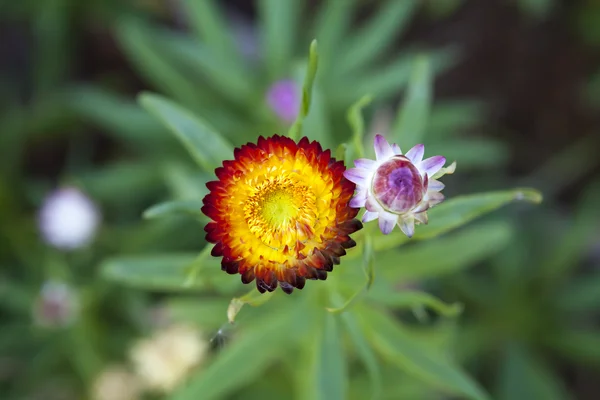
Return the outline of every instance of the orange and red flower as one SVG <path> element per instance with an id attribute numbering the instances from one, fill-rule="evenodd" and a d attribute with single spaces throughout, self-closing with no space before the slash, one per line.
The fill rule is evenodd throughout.
<path id="1" fill-rule="evenodd" d="M 212 220 L 205 227 L 207 241 L 214 244 L 211 255 L 222 256 L 221 268 L 229 274 L 241 274 L 241 281 L 246 284 L 255 280 L 259 292 L 274 291 L 279 284 L 284 292 L 291 293 L 294 288 L 303 289 L 306 279 L 317 279 L 324 280 L 346 251 L 357 244 L 348 236 L 363 227 L 356 218 L 359 209 L 350 208 L 348 204 L 354 193 L 355 184 L 343 177 L 345 169 L 343 162 L 332 158 L 329 150 L 323 151 L 319 143 L 315 141 L 311 142 L 305 137 L 297 143 L 288 137 L 275 136 L 268 138 L 259 137 L 257 144 L 249 143 L 234 151 L 234 160 L 223 162 L 223 166 L 215 170 L 218 180 L 207 183 L 210 193 L 204 198 L 202 211 Z"/>

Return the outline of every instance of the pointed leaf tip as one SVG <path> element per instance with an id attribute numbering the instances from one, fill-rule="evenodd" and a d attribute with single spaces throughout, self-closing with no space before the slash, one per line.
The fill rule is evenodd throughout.
<path id="1" fill-rule="evenodd" d="M 540 204 L 543 200 L 543 194 L 539 191 L 535 189 L 531 188 L 524 188 L 522 189 L 517 189 L 515 192 L 515 199 L 518 200 L 527 201 L 536 204 Z"/>

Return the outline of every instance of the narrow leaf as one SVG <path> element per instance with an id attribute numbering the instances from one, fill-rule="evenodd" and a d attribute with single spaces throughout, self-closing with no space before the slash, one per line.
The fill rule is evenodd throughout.
<path id="1" fill-rule="evenodd" d="M 202 200 L 183 200 L 181 201 L 170 201 L 154 205 L 144 211 L 143 216 L 146 219 L 150 219 L 168 217 L 175 215 L 186 215 L 195 217 L 201 219 L 207 219 L 200 210 L 203 205 Z"/>
<path id="2" fill-rule="evenodd" d="M 364 157 L 365 153 L 363 140 L 364 134 L 364 119 L 362 113 L 363 108 L 370 104 L 372 100 L 372 96 L 365 95 L 350 107 L 347 114 L 347 119 L 352 129 L 353 134 L 352 139 L 353 144 L 356 154 L 356 158 L 360 158 Z"/>
<path id="3" fill-rule="evenodd" d="M 344 75 L 350 72 L 358 70 L 362 68 L 374 59 L 383 54 L 407 25 L 415 10 L 418 2 L 415 0 L 404 0 L 402 1 L 390 1 L 383 3 L 376 15 L 369 19 L 367 23 L 346 40 L 345 50 L 338 63 L 339 67 L 339 74 Z"/>
<path id="4" fill-rule="evenodd" d="M 432 100 L 432 75 L 430 63 L 426 56 L 421 55 L 416 58 L 413 65 L 410 79 L 405 97 L 399 108 L 397 118 L 393 126 L 392 135 L 396 143 L 401 143 L 403 147 L 408 148 L 422 142 L 427 124 Z"/>
<path id="5" fill-rule="evenodd" d="M 387 361 L 394 364 L 408 374 L 449 393 L 477 400 L 490 398 L 478 384 L 443 354 L 425 347 L 419 342 L 414 340 L 410 334 L 405 333 L 392 317 L 370 308 L 362 307 L 359 316 L 362 326 L 367 332 L 372 344 Z"/>
<path id="6" fill-rule="evenodd" d="M 577 364 L 588 364 L 596 366 L 600 366 L 600 332 L 596 331 L 578 330 L 570 330 L 566 331 L 559 331 L 549 335 L 544 341 L 551 346 L 561 355 L 565 358 Z"/>
<path id="7" fill-rule="evenodd" d="M 378 272 L 383 275 L 386 281 L 399 281 L 408 282 L 451 274 L 467 268 L 499 252 L 508 245 L 514 233 L 512 226 L 504 222 L 490 222 L 469 227 L 454 234 L 404 247 L 400 250 L 395 249 L 383 252 L 377 253 Z"/>
<path id="8" fill-rule="evenodd" d="M 197 163 L 207 171 L 211 171 L 222 163 L 222 161 L 231 157 L 233 153 L 233 148 L 231 144 L 218 133 L 216 132 L 204 122 L 185 109 L 167 99 L 155 94 L 144 93 L 139 96 L 139 101 L 141 105 L 154 115 L 166 126 L 172 131 L 185 147 Z"/>
<path id="9" fill-rule="evenodd" d="M 317 72 L 318 64 L 318 60 L 317 43 L 315 39 L 311 43 L 309 53 L 308 65 L 302 91 L 302 99 L 300 109 L 297 117 L 295 121 L 288 132 L 288 136 L 293 139 L 296 140 L 302 136 L 302 128 L 303 122 L 307 115 L 308 115 L 311 103 L 313 83 Z"/>
<path id="10" fill-rule="evenodd" d="M 579 278 L 575 278 L 568 282 L 562 290 L 557 294 L 557 305 L 563 310 L 569 313 L 578 312 L 591 312 L 600 309 L 600 272 L 596 272 L 592 274 L 587 274 Z"/>
<path id="11" fill-rule="evenodd" d="M 446 317 L 455 317 L 461 313 L 463 309 L 462 305 L 458 303 L 451 304 L 447 304 L 430 294 L 425 292 L 417 291 L 401 291 L 393 290 L 389 288 L 381 289 L 377 286 L 377 290 L 370 291 L 368 295 L 368 299 L 374 301 L 391 308 L 412 308 L 425 306 Z"/>
<path id="12" fill-rule="evenodd" d="M 356 0 L 334 0 L 323 2 L 315 19 L 315 26 L 314 31 L 323 55 L 323 66 L 322 71 L 326 72 L 321 76 L 326 76 L 328 72 L 335 73 L 335 63 L 336 55 L 352 20 L 352 12 L 355 6 Z"/>
<path id="13" fill-rule="evenodd" d="M 339 322 L 336 317 L 330 314 L 326 314 L 323 331 L 319 332 L 315 342 L 312 346 L 312 364 L 309 370 L 311 375 L 307 399 L 316 400 L 332 400 L 336 399 L 343 400 L 347 398 L 346 394 L 348 385 L 347 368 L 347 364 L 342 346 L 341 336 L 341 332 L 339 328 Z"/>
<path id="14" fill-rule="evenodd" d="M 104 278 L 129 286 L 143 289 L 168 292 L 189 291 L 198 291 L 214 289 L 226 293 L 230 293 L 240 288 L 241 284 L 220 270 L 219 261 L 215 258 L 208 258 L 204 260 L 203 269 L 208 272 L 203 274 L 199 279 L 189 280 L 188 276 L 190 268 L 199 257 L 195 254 L 162 254 L 138 256 L 124 256 L 107 259 L 99 267 Z"/>
<path id="15" fill-rule="evenodd" d="M 342 306 L 334 308 L 327 308 L 327 311 L 335 314 L 342 313 L 348 310 L 350 306 L 367 292 L 368 292 L 372 285 L 374 280 L 374 260 L 373 241 L 371 236 L 368 235 L 364 237 L 363 256 L 362 268 L 365 275 L 366 280 L 363 286 L 350 297 Z"/>
<path id="16" fill-rule="evenodd" d="M 209 87 L 214 89 L 233 102 L 240 103 L 253 98 L 254 94 L 253 80 L 247 69 L 239 68 L 240 64 L 221 57 L 215 50 L 193 40 L 182 34 L 166 31 L 158 31 L 160 41 L 177 64 L 188 65 L 192 71 L 202 74 L 205 84 Z M 215 103 L 214 95 L 209 103 Z"/>
<path id="17" fill-rule="evenodd" d="M 468 223 L 477 218 L 496 210 L 501 207 L 515 201 L 525 201 L 539 204 L 542 200 L 542 195 L 534 189 L 524 188 L 460 196 L 446 201 L 428 211 L 429 217 L 429 224 L 417 226 L 415 235 L 410 240 L 399 231 L 395 231 L 391 234 L 380 238 L 375 243 L 375 251 L 381 251 L 391 249 L 410 241 L 429 239 L 438 236 Z M 357 256 L 357 251 L 352 251 L 345 258 L 350 259 Z"/>
<path id="18" fill-rule="evenodd" d="M 183 298 L 179 297 L 168 300 L 166 307 L 170 316 L 179 321 L 194 323 L 203 329 L 215 329 L 221 327 L 226 320 L 226 311 L 229 303 L 226 299 L 214 298 L 198 298 L 194 296 L 194 298 Z"/>
<path id="19" fill-rule="evenodd" d="M 188 18 L 196 35 L 201 42 L 205 43 L 225 60 L 231 60 L 232 62 L 239 61 L 239 54 L 235 46 L 230 27 L 219 9 L 218 3 L 213 0 L 185 0 L 184 4 L 188 11 Z"/>
<path id="20" fill-rule="evenodd" d="M 547 278 L 551 277 L 555 280 L 561 280 L 577 265 L 579 260 L 586 255 L 586 250 L 591 246 L 594 236 L 597 231 L 597 223 L 600 218 L 600 211 L 597 206 L 600 202 L 600 181 L 590 186 L 586 189 L 577 205 L 577 211 L 571 227 L 564 235 L 559 244 L 549 251 L 549 256 L 544 264 L 546 272 Z"/>
<path id="21" fill-rule="evenodd" d="M 291 60 L 294 53 L 296 42 L 299 17 L 301 12 L 301 7 L 303 2 L 297 1 L 265 0 L 259 0 L 258 5 L 259 16 L 261 31 L 262 49 L 264 49 L 267 68 L 269 73 L 269 78 L 274 81 L 283 77 L 289 71 L 286 71 L 287 63 Z"/>
<path id="22" fill-rule="evenodd" d="M 382 378 L 378 360 L 369 343 L 357 323 L 354 313 L 345 313 L 340 316 L 346 328 L 346 331 L 350 337 L 358 356 L 366 367 L 371 385 L 371 399 L 379 399 L 382 391 Z"/>
<path id="23" fill-rule="evenodd" d="M 230 323 L 235 323 L 235 318 L 242 308 L 243 306 L 247 304 L 251 306 L 259 306 L 269 301 L 276 292 L 261 293 L 253 287 L 248 293 L 243 296 L 239 297 L 233 298 L 230 303 L 227 310 L 227 316 Z"/>
<path id="24" fill-rule="evenodd" d="M 159 46 L 156 39 L 157 33 L 149 24 L 130 18 L 123 18 L 117 22 L 115 31 L 116 37 L 122 49 L 127 57 L 141 74 L 146 79 L 155 87 L 189 107 L 196 107 L 200 108 L 206 104 L 199 95 L 198 88 L 191 84 L 186 76 Z"/>
<path id="25" fill-rule="evenodd" d="M 300 336 L 310 325 L 307 310 L 303 307 L 304 303 L 289 306 L 275 312 L 265 314 L 244 330 L 237 340 L 233 341 L 203 370 L 190 380 L 188 384 L 170 396 L 168 400 L 191 400 L 201 398 L 205 400 L 226 398 L 228 394 L 242 386 L 251 382 L 279 357 L 284 356 L 291 341 Z"/>
<path id="26" fill-rule="evenodd" d="M 582 178 L 592 169 L 600 164 L 600 160 L 597 150 L 600 146 L 600 135 L 592 133 L 580 139 L 552 157 L 521 182 L 522 186 L 528 186 L 534 184 L 544 192 L 546 197 L 554 197 L 575 181 Z"/>
<path id="27" fill-rule="evenodd" d="M 510 345 L 507 349 L 503 351 L 503 359 L 501 363 L 500 373 L 498 374 L 497 393 L 496 399 L 501 400 L 528 400 L 533 399 L 556 400 L 566 400 L 570 398 L 567 393 L 561 382 L 562 380 L 557 376 L 543 363 L 532 356 L 523 346 L 517 345 Z"/>
<path id="28" fill-rule="evenodd" d="M 497 168 L 501 165 L 506 165 L 510 159 L 510 147 L 504 141 L 485 138 L 456 138 L 451 140 L 440 140 L 426 146 L 426 150 L 428 154 L 442 154 L 449 160 L 459 160 L 461 170 L 480 168 Z"/>
<path id="29" fill-rule="evenodd" d="M 390 100 L 409 83 L 416 53 L 410 52 L 402 53 L 385 66 L 373 66 L 370 70 L 355 74 L 342 80 L 333 80 L 329 83 L 332 103 L 345 105 L 368 92 L 380 101 Z M 458 52 L 453 48 L 447 48 L 433 51 L 426 53 L 429 60 L 432 76 L 439 74 L 455 64 L 458 58 Z M 351 86 L 347 82 L 352 82 Z"/>
<path id="30" fill-rule="evenodd" d="M 67 89 L 63 95 L 67 107 L 75 112 L 78 117 L 98 126 L 114 137 L 115 139 L 146 147 L 150 144 L 158 144 L 164 146 L 167 139 L 164 133 L 164 128 L 136 103 L 125 97 L 93 86 L 80 86 Z"/>
<path id="31" fill-rule="evenodd" d="M 466 100 L 443 101 L 438 101 L 431 107 L 427 128 L 427 134 L 430 142 L 434 138 L 447 138 L 457 136 L 474 127 L 482 124 L 486 115 L 486 107 L 482 101 L 470 100 Z"/>

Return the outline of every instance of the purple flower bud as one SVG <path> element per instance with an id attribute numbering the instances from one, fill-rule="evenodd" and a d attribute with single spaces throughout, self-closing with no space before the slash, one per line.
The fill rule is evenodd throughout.
<path id="1" fill-rule="evenodd" d="M 293 80 L 287 79 L 278 81 L 271 85 L 267 92 L 267 101 L 270 107 L 279 118 L 285 122 L 290 123 L 294 121 L 298 114 L 300 103 L 300 93 L 298 86 Z"/>
<path id="2" fill-rule="evenodd" d="M 385 234 L 391 233 L 396 224 L 409 237 L 413 236 L 416 223 L 428 224 L 427 210 L 443 201 L 444 197 L 441 191 L 444 187 L 443 183 L 436 179 L 444 175 L 453 173 L 455 169 L 455 163 L 443 169 L 446 159 L 442 156 L 436 156 L 424 159 L 424 146 L 420 144 L 416 145 L 404 155 L 397 144 L 390 144 L 382 135 L 376 135 L 374 140 L 375 160 L 363 159 L 355 159 L 355 168 L 351 168 L 345 171 L 344 177 L 356 184 L 356 193 L 348 204 L 355 208 L 365 207 L 367 211 L 363 214 L 362 221 L 367 222 L 378 219 L 381 232 Z"/>
<path id="3" fill-rule="evenodd" d="M 404 213 L 413 209 L 416 205 L 420 203 L 424 195 L 424 182 L 418 169 L 413 165 L 409 159 L 403 156 L 396 156 L 384 163 L 376 170 L 373 181 L 373 192 L 376 199 L 386 210 L 396 213 Z"/>

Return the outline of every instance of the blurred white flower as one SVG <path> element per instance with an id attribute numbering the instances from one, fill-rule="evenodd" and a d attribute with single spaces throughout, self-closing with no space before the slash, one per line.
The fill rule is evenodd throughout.
<path id="1" fill-rule="evenodd" d="M 58 189 L 47 196 L 39 212 L 39 228 L 44 239 L 50 245 L 63 250 L 71 250 L 79 248 L 86 245 L 93 239 L 100 221 L 100 215 L 96 206 L 87 196 L 77 189 L 71 187 Z"/>
<path id="2" fill-rule="evenodd" d="M 114 365 L 108 367 L 102 371 L 93 384 L 91 396 L 92 400 L 136 400 L 141 398 L 141 393 L 142 387 L 139 378 L 125 367 L 120 365 Z"/>
<path id="3" fill-rule="evenodd" d="M 187 325 L 172 325 L 172 326 L 156 332 L 151 338 L 141 340 L 134 345 L 129 353 L 137 374 L 147 389 L 159 392 L 169 392 L 186 379 L 193 368 L 201 364 L 207 353 L 209 346 L 208 342 L 202 338 L 199 331 Z"/>
<path id="4" fill-rule="evenodd" d="M 382 135 L 376 135 L 374 142 L 376 160 L 364 159 L 358 159 L 354 161 L 355 167 L 345 171 L 344 176 L 357 185 L 357 190 L 349 205 L 355 208 L 365 207 L 366 211 L 362 219 L 364 223 L 379 218 L 379 226 L 382 233 L 389 234 L 397 224 L 408 237 L 413 237 L 416 223 L 428 224 L 427 209 L 443 201 L 444 197 L 441 192 L 445 186 L 438 179 L 444 175 L 453 173 L 456 167 L 455 162 L 446 168 L 442 168 L 447 160 L 442 156 L 436 156 L 424 159 L 424 147 L 421 143 L 410 149 L 405 155 L 397 144 L 390 145 Z"/>
<path id="5" fill-rule="evenodd" d="M 48 281 L 43 284 L 38 297 L 33 306 L 33 318 L 36 325 L 49 328 L 56 328 L 68 326 L 78 317 L 80 306 L 79 299 L 73 288 L 64 282 L 56 281 Z"/>

